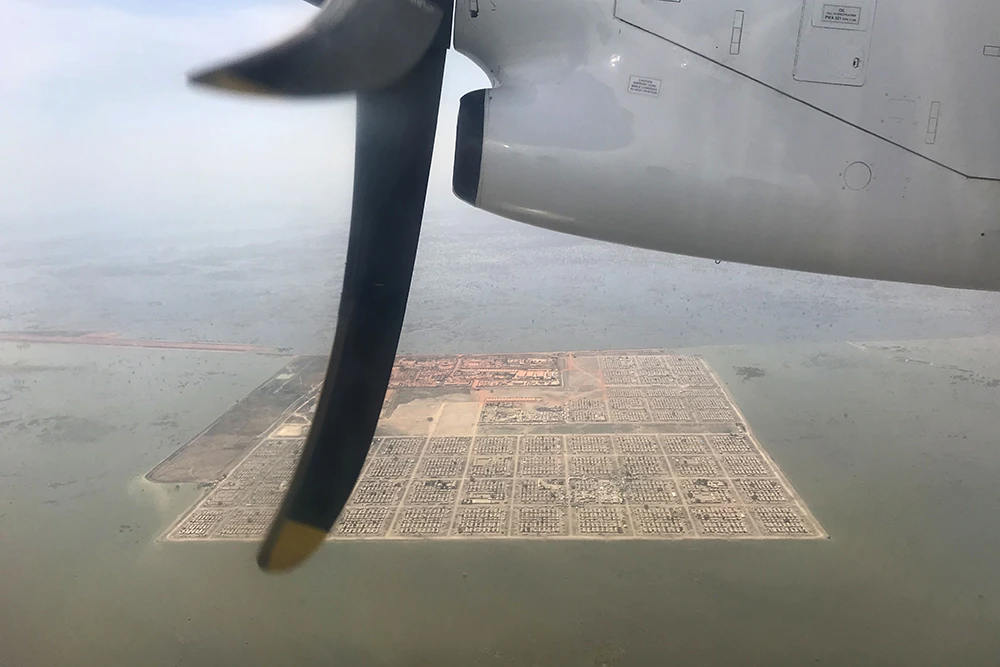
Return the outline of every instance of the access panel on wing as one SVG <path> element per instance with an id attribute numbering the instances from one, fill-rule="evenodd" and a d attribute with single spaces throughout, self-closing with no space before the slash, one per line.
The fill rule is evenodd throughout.
<path id="1" fill-rule="evenodd" d="M 757 81 L 965 175 L 978 178 L 1000 179 L 1000 129 L 994 116 L 1000 100 L 1000 3 L 971 0 L 808 0 L 796 3 L 785 0 L 678 0 L 616 0 L 616 18 Z"/>

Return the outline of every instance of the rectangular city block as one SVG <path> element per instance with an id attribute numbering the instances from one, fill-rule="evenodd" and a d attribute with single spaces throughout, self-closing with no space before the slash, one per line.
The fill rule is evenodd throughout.
<path id="1" fill-rule="evenodd" d="M 454 357 L 406 357 L 397 359 L 378 429 L 357 485 L 328 539 L 333 540 L 472 540 L 505 539 L 555 540 L 802 539 L 827 537 L 823 529 L 757 439 L 722 383 L 702 358 L 671 353 L 588 352 L 511 355 L 466 355 Z M 251 445 L 249 453 L 167 532 L 163 539 L 175 541 L 261 540 L 286 491 L 314 413 L 319 386 L 305 387 L 301 399 Z"/>

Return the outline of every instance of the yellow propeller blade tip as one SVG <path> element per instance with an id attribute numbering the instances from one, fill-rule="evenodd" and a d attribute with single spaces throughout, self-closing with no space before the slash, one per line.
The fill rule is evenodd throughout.
<path id="1" fill-rule="evenodd" d="M 278 520 L 262 547 L 258 557 L 258 566 L 266 572 L 276 572 L 288 570 L 304 562 L 317 550 L 326 537 L 327 532 L 319 528 L 285 518 Z"/>
<path id="2" fill-rule="evenodd" d="M 256 95 L 274 95 L 275 91 L 250 80 L 231 70 L 225 69 L 220 69 L 193 75 L 189 78 L 192 83 L 231 92 Z"/>

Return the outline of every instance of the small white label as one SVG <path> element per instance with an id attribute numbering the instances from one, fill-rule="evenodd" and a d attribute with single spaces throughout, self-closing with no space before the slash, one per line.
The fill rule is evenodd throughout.
<path id="1" fill-rule="evenodd" d="M 659 95 L 661 82 L 660 80 L 646 77 L 631 76 L 629 80 L 628 93 L 638 94 L 656 97 Z"/>
<path id="2" fill-rule="evenodd" d="M 860 25 L 861 19 L 861 7 L 830 4 L 823 4 L 822 19 L 823 23 L 839 25 L 851 25 L 856 26 Z"/>

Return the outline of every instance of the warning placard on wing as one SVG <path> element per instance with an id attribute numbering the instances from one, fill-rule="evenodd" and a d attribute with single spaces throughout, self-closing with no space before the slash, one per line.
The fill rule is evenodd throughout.
<path id="1" fill-rule="evenodd" d="M 825 23 L 840 25 L 860 25 L 861 17 L 861 7 L 827 4 L 823 5 L 822 21 Z"/>
<path id="2" fill-rule="evenodd" d="M 635 94 L 647 95 L 655 97 L 659 95 L 661 82 L 659 79 L 636 76 L 631 76 L 629 80 L 628 92 Z"/>

